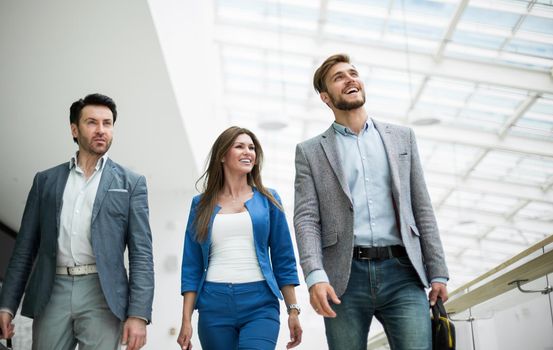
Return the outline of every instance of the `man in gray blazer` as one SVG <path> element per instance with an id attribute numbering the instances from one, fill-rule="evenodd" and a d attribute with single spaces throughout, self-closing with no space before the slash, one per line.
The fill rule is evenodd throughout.
<path id="1" fill-rule="evenodd" d="M 0 328 L 5 336 L 10 337 L 14 335 L 13 317 L 25 292 L 21 314 L 33 319 L 33 350 L 70 350 L 79 345 L 80 350 L 98 350 L 119 349 L 121 342 L 127 345 L 128 350 L 138 350 L 146 343 L 146 324 L 150 322 L 154 288 L 152 245 L 145 178 L 115 163 L 106 156 L 112 141 L 113 127 L 117 116 L 116 105 L 110 97 L 94 93 L 73 103 L 70 109 L 70 123 L 73 139 L 78 145 L 78 151 L 68 162 L 36 174 L 27 201 L 21 225 L 0 296 Z M 128 247 L 129 274 L 124 263 L 124 252 Z"/>
<path id="2" fill-rule="evenodd" d="M 392 349 L 431 349 L 431 333 L 428 301 L 424 287 L 430 287 L 430 303 L 435 303 L 437 296 L 446 301 L 448 273 L 436 222 L 424 179 L 414 134 L 410 128 L 379 122 L 368 117 L 364 108 L 365 98 L 364 85 L 347 55 L 339 54 L 327 58 L 314 74 L 314 86 L 321 99 L 334 113 L 335 123 L 323 133 L 298 145 L 296 149 L 295 208 L 294 223 L 301 264 L 309 290 L 311 304 L 315 311 L 324 317 L 327 341 L 331 350 L 365 350 L 371 321 L 374 315 L 383 325 Z"/>

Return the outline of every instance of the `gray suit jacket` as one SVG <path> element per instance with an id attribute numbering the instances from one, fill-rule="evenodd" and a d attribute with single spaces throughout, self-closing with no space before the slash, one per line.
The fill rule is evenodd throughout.
<path id="1" fill-rule="evenodd" d="M 354 214 L 350 193 L 337 150 L 335 130 L 331 127 L 322 134 L 297 145 L 296 152 L 295 204 L 294 225 L 301 264 L 305 277 L 314 270 L 321 269 L 325 271 L 338 296 L 345 292 L 350 274 L 353 246 L 353 236 Z M 431 279 L 437 277 L 449 277 L 437 225 L 424 179 L 415 138 L 413 131 L 405 127 L 374 121 L 375 126 L 383 141 L 390 168 L 395 213 L 402 240 L 411 261 L 418 274 L 423 285 L 428 286 Z"/>
<path id="2" fill-rule="evenodd" d="M 91 227 L 91 240 L 102 290 L 110 309 L 119 319 L 124 320 L 129 316 L 138 316 L 150 320 L 154 288 L 154 280 L 151 233 L 149 225 L 146 179 L 111 161 L 109 157 L 104 168 L 93 207 Z M 69 163 L 64 163 L 48 170 L 37 173 L 28 197 L 21 225 L 0 296 L 0 307 L 16 311 L 25 290 L 21 314 L 33 318 L 39 316 L 49 301 L 54 281 L 57 256 L 57 240 L 59 229 L 63 194 L 69 173 Z M 129 254 L 129 278 L 124 263 L 124 253 L 127 246 Z"/>

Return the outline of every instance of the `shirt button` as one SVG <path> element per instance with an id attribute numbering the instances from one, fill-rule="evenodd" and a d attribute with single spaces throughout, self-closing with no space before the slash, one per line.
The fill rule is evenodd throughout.
<path id="1" fill-rule="evenodd" d="M 369 178 L 365 178 L 365 181 L 369 182 Z"/>
<path id="2" fill-rule="evenodd" d="M 375 226 L 375 222 L 372 222 L 372 226 Z"/>

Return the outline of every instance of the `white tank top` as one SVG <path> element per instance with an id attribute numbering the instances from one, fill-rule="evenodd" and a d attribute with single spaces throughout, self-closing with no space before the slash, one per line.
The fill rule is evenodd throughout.
<path id="1" fill-rule="evenodd" d="M 252 221 L 248 211 L 231 214 L 219 214 L 215 216 L 212 229 L 208 268 L 206 280 L 210 282 L 239 283 L 251 282 L 264 280 L 258 261 L 254 245 Z"/>

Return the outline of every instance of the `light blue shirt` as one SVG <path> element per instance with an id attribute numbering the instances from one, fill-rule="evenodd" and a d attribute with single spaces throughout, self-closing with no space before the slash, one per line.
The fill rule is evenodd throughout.
<path id="1" fill-rule="evenodd" d="M 350 129 L 336 122 L 332 125 L 336 134 L 337 149 L 343 171 L 345 175 L 354 209 L 354 246 L 375 247 L 397 245 L 403 245 L 397 224 L 393 203 L 390 167 L 382 139 L 372 120 L 368 118 L 363 129 L 357 135 Z M 309 288 L 316 283 L 329 281 L 325 270 L 314 270 L 306 278 L 306 283 Z M 432 282 L 446 283 L 447 279 L 443 278 L 434 278 Z"/>
<path id="2" fill-rule="evenodd" d="M 354 209 L 354 246 L 372 247 L 398 245 L 403 245 L 397 225 L 393 203 L 391 184 L 391 176 L 387 157 L 383 142 L 371 119 L 368 119 L 358 136 L 348 128 L 337 123 L 333 123 L 333 127 L 336 133 L 337 150 L 346 179 Z"/>

